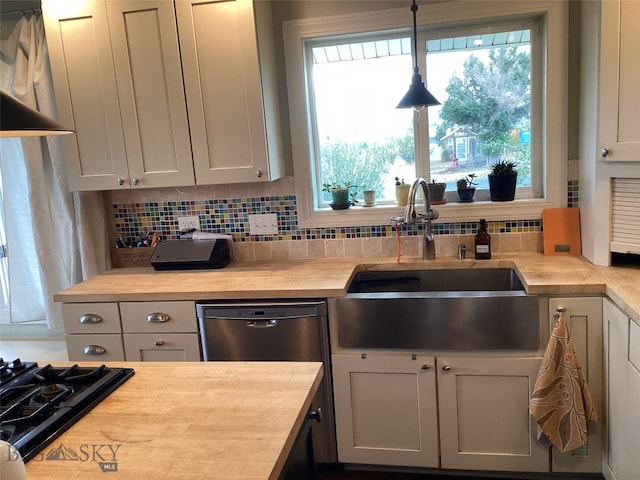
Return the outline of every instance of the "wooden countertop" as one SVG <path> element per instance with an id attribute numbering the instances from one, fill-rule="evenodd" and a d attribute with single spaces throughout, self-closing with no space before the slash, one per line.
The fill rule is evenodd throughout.
<path id="1" fill-rule="evenodd" d="M 135 375 L 42 451 L 43 455 L 61 445 L 76 452 L 81 460 L 47 460 L 43 456 L 34 458 L 26 464 L 29 480 L 64 480 L 97 478 L 160 480 L 186 479 L 255 480 L 277 478 L 304 421 L 322 377 L 321 363 L 271 362 L 114 363 L 110 367 L 122 366 L 135 368 Z M 115 456 L 118 472 L 102 472 L 99 462 L 111 462 Z"/>
<path id="2" fill-rule="evenodd" d="M 529 294 L 564 295 L 606 294 L 611 297 L 626 313 L 640 322 L 640 268 L 596 267 L 582 257 L 566 256 L 546 256 L 535 253 L 493 255 L 491 260 L 459 260 L 455 257 L 441 256 L 434 260 L 425 260 L 415 257 L 402 257 L 400 265 L 391 257 L 234 262 L 220 270 L 154 271 L 151 267 L 141 268 L 115 269 L 106 274 L 97 276 L 55 294 L 54 299 L 59 302 L 97 302 L 120 301 L 187 300 L 334 297 L 343 296 L 354 272 L 370 269 L 427 269 L 501 267 L 515 267 Z"/>

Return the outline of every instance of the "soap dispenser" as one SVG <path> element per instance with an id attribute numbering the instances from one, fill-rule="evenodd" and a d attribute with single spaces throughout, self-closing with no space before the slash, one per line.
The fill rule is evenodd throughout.
<path id="1" fill-rule="evenodd" d="M 487 231 L 486 219 L 480 219 L 480 223 L 478 231 L 475 237 L 475 259 L 491 259 L 491 239 L 490 235 Z"/>

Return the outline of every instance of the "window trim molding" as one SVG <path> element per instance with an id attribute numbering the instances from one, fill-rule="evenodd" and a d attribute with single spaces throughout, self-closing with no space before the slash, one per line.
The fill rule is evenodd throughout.
<path id="1" fill-rule="evenodd" d="M 543 170 L 542 185 L 544 198 L 516 200 L 512 202 L 500 202 L 480 201 L 469 204 L 451 203 L 437 207 L 440 213 L 439 223 L 476 220 L 481 217 L 490 220 L 508 220 L 539 219 L 543 208 L 567 206 L 568 67 L 568 4 L 564 1 L 547 0 L 524 2 L 459 0 L 452 2 L 422 5 L 417 14 L 417 22 L 420 27 L 438 26 L 442 27 L 448 24 L 478 22 L 489 19 L 536 15 L 544 15 L 542 57 L 543 66 L 540 107 L 543 111 L 541 117 Z M 312 120 L 307 105 L 306 93 L 308 79 L 305 75 L 305 39 L 377 31 L 397 31 L 405 34 L 412 28 L 412 19 L 405 8 L 364 13 L 285 21 L 283 25 L 284 48 L 294 170 L 294 181 L 298 207 L 298 219 L 301 228 L 380 225 L 388 224 L 391 216 L 400 215 L 404 209 L 396 206 L 379 206 L 371 208 L 355 207 L 340 211 L 328 209 L 315 210 L 312 186 L 312 172 L 309 158 Z"/>

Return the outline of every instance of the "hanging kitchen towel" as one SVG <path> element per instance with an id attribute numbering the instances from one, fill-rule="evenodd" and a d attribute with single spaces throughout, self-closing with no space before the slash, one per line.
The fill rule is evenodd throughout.
<path id="1" fill-rule="evenodd" d="M 555 316 L 556 320 L 535 384 L 529 407 L 529 411 L 539 425 L 539 440 L 545 445 L 549 442 L 562 452 L 568 452 L 585 445 L 587 438 L 587 422 L 599 420 L 598 415 L 593 405 L 585 375 L 579 364 L 574 343 L 568 332 L 564 312 L 558 311 Z"/>

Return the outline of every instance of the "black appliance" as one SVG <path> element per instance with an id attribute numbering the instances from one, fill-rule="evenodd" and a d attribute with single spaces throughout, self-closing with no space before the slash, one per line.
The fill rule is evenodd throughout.
<path id="1" fill-rule="evenodd" d="M 0 357 L 0 438 L 12 444 L 20 453 L 25 463 L 33 457 L 112 392 L 134 375 L 134 370 L 130 368 L 111 368 L 104 365 L 97 367 L 79 367 L 77 364 L 69 367 L 40 366 L 33 362 L 23 362 L 19 359 L 7 363 Z"/>
<path id="2" fill-rule="evenodd" d="M 224 239 L 200 239 L 198 240 L 171 240 L 159 242 L 151 256 L 150 262 L 152 267 L 156 270 L 208 269 L 213 269 L 222 268 L 229 264 L 231 260 L 231 253 L 229 242 Z"/>

